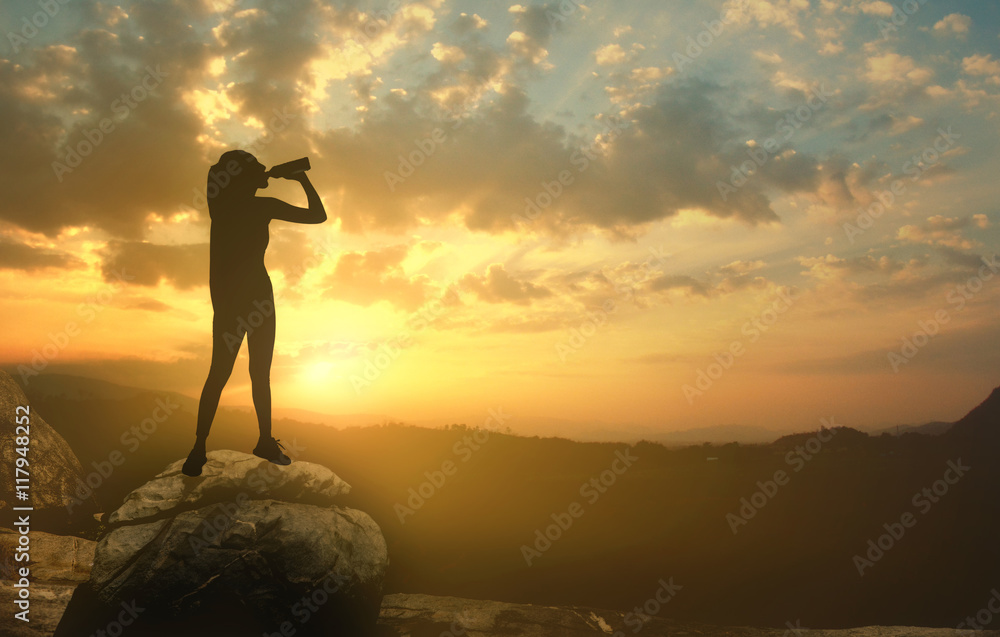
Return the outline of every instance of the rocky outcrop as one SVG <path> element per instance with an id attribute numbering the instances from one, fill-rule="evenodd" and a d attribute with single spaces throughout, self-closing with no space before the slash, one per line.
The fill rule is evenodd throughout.
<path id="1" fill-rule="evenodd" d="M 366 513 L 337 505 L 351 488 L 327 468 L 303 461 L 280 467 L 249 454 L 232 451 L 210 451 L 202 476 L 191 478 L 181 474 L 182 459 L 130 494 L 122 506 L 108 517 L 109 529 L 98 543 L 90 580 L 75 594 L 56 635 L 82 635 L 104 629 L 123 614 L 129 624 L 142 625 L 142 635 L 291 634 L 299 635 L 368 634 L 374 629 L 382 597 L 382 583 L 388 563 L 386 543 L 378 526 Z"/>
<path id="2" fill-rule="evenodd" d="M 0 525 L 12 525 L 12 507 L 20 505 L 33 507 L 31 529 L 63 532 L 93 523 L 92 515 L 99 509 L 92 497 L 77 500 L 77 491 L 85 481 L 84 471 L 77 457 L 68 444 L 36 411 L 32 410 L 22 389 L 7 372 L 0 370 L 0 458 L 4 459 L 0 466 Z M 29 478 L 28 501 L 17 500 L 16 477 L 24 478 L 24 473 L 16 475 L 15 458 L 19 457 L 19 438 L 26 438 L 28 443 L 26 472 Z M 25 425 L 16 421 L 25 413 L 17 408 L 27 406 L 27 430 L 17 428 Z"/>
<path id="3" fill-rule="evenodd" d="M 0 527 L 0 607 L 8 610 L 0 621 L 0 634 L 10 637 L 45 637 L 53 634 L 76 587 L 89 577 L 97 542 L 76 537 L 56 535 L 38 531 L 30 532 L 30 559 L 26 565 L 30 568 L 31 582 L 28 588 L 30 604 L 29 621 L 25 622 L 13 618 L 19 593 L 17 570 L 26 563 L 13 560 L 18 542 L 19 532 Z"/>
<path id="4" fill-rule="evenodd" d="M 637 634 L 647 637 L 659 637 L 683 635 L 709 637 L 786 637 L 790 635 L 804 635 L 808 637 L 954 637 L 962 633 L 953 628 L 890 627 L 872 626 L 839 630 L 813 629 L 799 625 L 776 628 L 724 627 L 669 619 L 667 612 L 654 616 L 626 612 L 578 607 L 552 607 L 416 594 L 385 595 L 382 606 L 380 636 L 426 636 L 498 637 L 504 635 L 517 635 L 521 637 L 592 637 L 600 635 L 616 637 Z M 1000 637 L 999 631 L 975 632 L 976 637 Z"/>

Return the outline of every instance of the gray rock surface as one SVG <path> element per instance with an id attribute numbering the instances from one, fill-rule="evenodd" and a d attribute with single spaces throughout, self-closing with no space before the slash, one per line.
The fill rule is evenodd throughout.
<path id="1" fill-rule="evenodd" d="M 30 405 L 22 389 L 7 372 L 0 370 L 0 458 L 5 459 L 0 465 L 0 510 L 3 524 L 11 524 L 12 506 L 25 505 L 34 507 L 32 529 L 63 532 L 80 522 L 92 522 L 91 516 L 98 508 L 92 496 L 77 498 L 77 492 L 85 478 L 84 469 L 70 446 Z M 29 499 L 25 502 L 16 499 L 15 478 L 25 476 L 17 475 L 13 460 L 18 455 L 17 406 L 29 406 L 29 443 L 28 447 Z M 70 507 L 66 506 L 75 500 L 80 503 Z"/>
<path id="2" fill-rule="evenodd" d="M 326 506 L 335 504 L 339 497 L 348 494 L 351 487 L 328 468 L 312 463 L 296 462 L 286 466 L 278 466 L 253 455 L 230 450 L 217 450 L 207 454 L 208 459 L 200 476 L 192 478 L 180 473 L 184 460 L 177 460 L 155 478 L 131 492 L 119 509 L 111 513 L 108 522 L 112 525 L 123 522 L 134 522 L 167 514 L 175 515 L 179 512 L 218 503 L 232 501 L 240 492 L 252 497 L 265 495 L 269 499 Z"/>
<path id="3" fill-rule="evenodd" d="M 0 635 L 12 637 L 46 637 L 53 634 L 76 587 L 88 578 L 92 565 L 96 542 L 72 536 L 64 536 L 35 531 L 31 531 L 30 560 L 28 564 L 31 573 L 29 622 L 25 623 L 12 617 L 17 608 L 13 603 L 18 597 L 18 589 L 13 585 L 17 580 L 14 572 L 24 563 L 13 561 L 14 548 L 17 544 L 18 533 L 12 529 L 0 528 L 0 608 L 4 608 L 4 613 L 0 618 Z"/>
<path id="4" fill-rule="evenodd" d="M 788 629 L 716 626 L 690 622 L 681 622 L 669 619 L 666 611 L 650 618 L 640 626 L 632 621 L 627 623 L 625 612 L 576 607 L 549 607 L 417 594 L 392 594 L 383 598 L 380 622 L 383 636 L 434 637 L 450 636 L 476 637 L 496 637 L 515 634 L 521 637 L 544 637 L 625 636 L 637 634 L 647 637 L 682 636 L 699 637 L 787 637 L 796 633 Z M 955 637 L 963 634 L 953 628 L 891 627 L 873 626 L 839 630 L 811 629 L 803 626 L 801 633 L 804 637 Z M 1000 637 L 999 631 L 975 632 L 976 637 Z"/>
<path id="5" fill-rule="evenodd" d="M 350 487 L 327 468 L 304 461 L 281 467 L 245 453 L 230 451 L 210 451 L 202 476 L 191 478 L 181 474 L 182 459 L 128 495 L 121 507 L 109 516 L 109 531 L 99 540 L 87 589 L 79 593 L 86 603 L 117 612 L 124 603 L 143 609 L 137 620 L 145 634 L 223 634 L 220 630 L 280 633 L 284 624 L 298 635 L 325 634 L 335 631 L 360 635 L 374 628 L 382 597 L 382 583 L 388 563 L 387 546 L 378 525 L 366 513 L 336 505 L 339 497 L 348 494 Z M 106 625 L 104 617 L 84 617 L 72 603 L 60 634 L 89 633 Z"/>
<path id="6" fill-rule="evenodd" d="M 39 581 L 75 584 L 88 580 L 93 564 L 96 542 L 79 537 L 59 535 L 38 531 L 30 531 L 30 559 L 27 563 L 33 578 Z M 18 531 L 6 528 L 0 528 L 0 571 L 5 579 L 11 579 L 18 566 L 24 565 L 24 562 L 16 562 L 13 558 L 20 534 Z"/>

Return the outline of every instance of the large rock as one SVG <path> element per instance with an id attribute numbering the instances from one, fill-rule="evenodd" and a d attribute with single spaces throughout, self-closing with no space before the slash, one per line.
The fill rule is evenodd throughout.
<path id="1" fill-rule="evenodd" d="M 149 482 L 130 493 L 123 505 L 109 516 L 109 530 L 98 543 L 90 580 L 71 601 L 57 635 L 88 634 L 107 627 L 123 612 L 129 623 L 143 626 L 142 635 L 218 635 L 229 634 L 362 635 L 373 631 L 382 599 L 382 583 L 388 563 L 386 543 L 378 526 L 366 513 L 337 505 L 351 488 L 327 468 L 303 461 L 280 467 L 249 454 L 232 451 L 212 451 L 200 478 L 182 476 L 180 459 Z"/>
<path id="2" fill-rule="evenodd" d="M 0 527 L 0 571 L 3 579 L 13 579 L 14 573 L 19 566 L 29 566 L 32 578 L 36 581 L 43 581 L 59 583 L 78 583 L 88 580 L 94 559 L 96 542 L 79 537 L 59 535 L 30 530 L 30 558 L 27 563 L 15 561 L 16 549 L 19 545 L 20 531 Z"/>
<path id="3" fill-rule="evenodd" d="M 620 611 L 582 607 L 553 607 L 417 594 L 396 594 L 385 596 L 381 616 L 381 635 L 394 637 L 427 636 L 498 637 L 512 635 L 523 637 L 618 637 L 640 633 L 643 637 L 693 636 L 710 637 L 787 637 L 791 635 L 803 635 L 807 637 L 955 637 L 964 633 L 953 628 L 931 628 L 900 626 L 872 626 L 844 629 L 816 629 L 789 622 L 786 626 L 778 628 L 728 627 L 676 620 L 670 617 L 669 606 L 662 607 L 659 613 L 649 615 L 649 610 Z M 973 633 L 978 637 L 999 637 L 1000 631 L 987 630 Z"/>
<path id="4" fill-rule="evenodd" d="M 27 563 L 31 573 L 28 622 L 13 618 L 13 613 L 21 611 L 14 603 L 20 599 L 21 590 L 18 569 L 26 563 L 14 560 L 20 532 L 0 527 L 0 607 L 10 610 L 0 622 L 0 635 L 7 637 L 46 637 L 53 634 L 76 587 L 88 578 L 94 557 L 96 542 L 78 537 L 55 535 L 33 530 L 30 534 L 30 559 Z"/>
<path id="5" fill-rule="evenodd" d="M 12 506 L 24 505 L 33 507 L 31 529 L 62 532 L 92 525 L 92 515 L 99 509 L 92 496 L 82 501 L 76 498 L 78 487 L 86 481 L 84 471 L 77 457 L 66 441 L 30 406 L 22 389 L 7 372 L 0 370 L 0 458 L 5 459 L 0 465 L 0 525 L 9 526 L 13 523 Z M 15 475 L 14 459 L 19 457 L 17 439 L 26 432 L 18 430 L 19 406 L 28 406 L 28 450 L 27 454 L 29 485 L 27 501 L 17 500 L 16 479 L 24 474 Z"/>

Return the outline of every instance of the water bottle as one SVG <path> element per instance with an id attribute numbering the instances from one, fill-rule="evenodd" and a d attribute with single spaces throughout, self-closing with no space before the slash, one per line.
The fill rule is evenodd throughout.
<path id="1" fill-rule="evenodd" d="M 308 157 L 304 157 L 299 159 L 273 166 L 267 173 L 268 178 L 286 178 L 292 175 L 309 170 L 311 167 Z"/>

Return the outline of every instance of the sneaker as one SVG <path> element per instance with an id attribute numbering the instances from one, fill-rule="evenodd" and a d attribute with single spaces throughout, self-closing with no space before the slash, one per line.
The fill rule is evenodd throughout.
<path id="1" fill-rule="evenodd" d="M 266 440 L 259 441 L 252 454 L 276 464 L 283 465 L 288 465 L 292 462 L 289 457 L 282 453 L 283 446 L 278 439 L 272 437 Z"/>
<path id="2" fill-rule="evenodd" d="M 182 468 L 182 473 L 188 476 L 193 477 L 201 475 L 203 466 L 207 460 L 206 454 L 204 450 L 196 449 L 192 449 Z"/>

